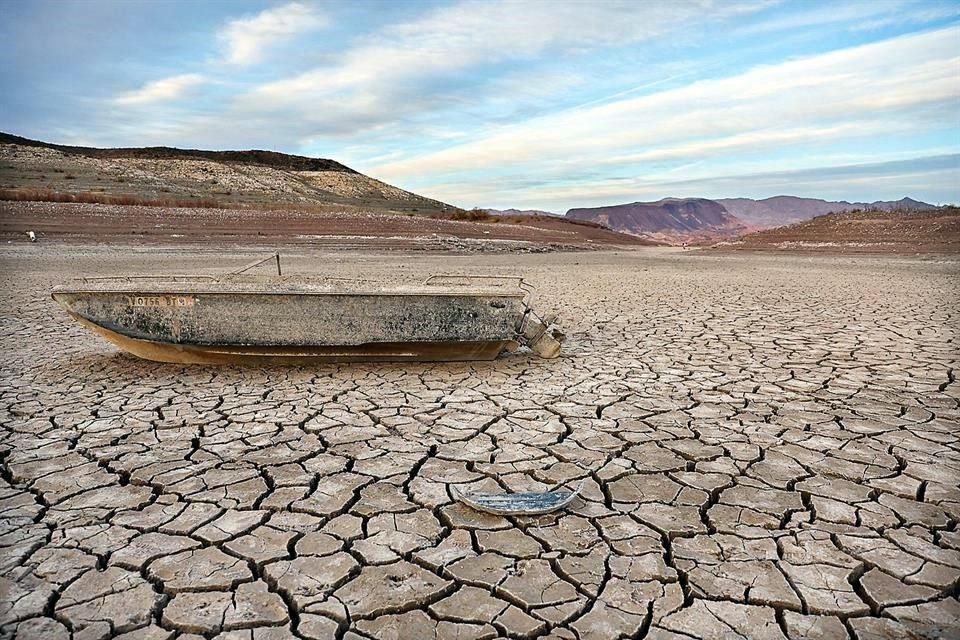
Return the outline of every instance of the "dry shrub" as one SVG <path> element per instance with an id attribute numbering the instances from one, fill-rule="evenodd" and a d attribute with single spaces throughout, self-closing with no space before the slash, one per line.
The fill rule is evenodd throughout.
<path id="1" fill-rule="evenodd" d="M 451 220 L 468 221 L 489 221 L 492 217 L 487 211 L 477 208 L 469 210 L 458 210 L 441 217 L 443 217 Z"/>

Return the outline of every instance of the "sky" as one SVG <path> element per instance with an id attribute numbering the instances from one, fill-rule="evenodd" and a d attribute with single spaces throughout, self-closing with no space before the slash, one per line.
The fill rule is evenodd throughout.
<path id="1" fill-rule="evenodd" d="M 566 209 L 675 197 L 769 197 L 783 194 L 855 201 L 889 200 L 908 196 L 931 203 L 960 203 L 960 3 L 956 0 L 788 0 L 357 0 L 351 1 L 3 0 L 0 32 L 0 131 L 51 142 L 105 147 L 158 145 L 213 149 L 265 149 L 334 159 L 373 177 L 461 207 Z"/>

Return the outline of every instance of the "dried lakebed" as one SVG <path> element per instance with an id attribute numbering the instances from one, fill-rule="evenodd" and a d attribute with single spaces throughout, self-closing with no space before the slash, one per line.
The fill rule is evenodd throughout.
<path id="1" fill-rule="evenodd" d="M 288 255 L 291 269 L 344 277 L 417 276 L 435 272 L 521 273 L 538 285 L 538 309 L 559 311 L 569 337 L 563 357 L 549 362 L 521 352 L 490 363 L 326 366 L 270 369 L 158 365 L 120 354 L 70 320 L 49 298 L 50 286 L 78 273 L 188 271 L 222 258 L 215 251 L 7 245 L 0 261 L 2 284 L 0 414 L 0 638 L 86 639 L 473 638 L 895 638 L 960 636 L 960 488 L 958 352 L 958 263 L 950 260 L 704 255 L 673 250 L 512 256 Z M 582 497 L 557 515 L 503 518 L 475 512 L 451 500 L 451 485 L 466 491 L 528 490 L 585 481 Z M 235 254 L 225 267 L 251 257 Z"/>

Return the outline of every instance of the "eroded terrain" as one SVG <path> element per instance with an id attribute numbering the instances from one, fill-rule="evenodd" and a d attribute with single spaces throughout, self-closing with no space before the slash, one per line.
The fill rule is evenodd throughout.
<path id="1" fill-rule="evenodd" d="M 50 286 L 76 274 L 189 270 L 212 265 L 216 252 L 38 245 L 6 247 L 0 263 L 2 281 L 0 423 L 0 636 L 24 639 L 101 638 L 535 638 L 947 638 L 960 636 L 960 487 L 957 363 L 958 263 L 946 260 L 701 255 L 672 250 L 512 256 L 383 256 L 346 253 L 290 256 L 288 268 L 344 277 L 411 277 L 434 272 L 522 273 L 538 286 L 538 309 L 559 311 L 569 335 L 564 357 L 548 362 L 519 352 L 491 363 L 333 366 L 267 369 L 186 367 L 134 361 L 82 329 L 49 299 Z M 583 497 L 562 513 L 536 518 L 502 518 L 475 513 L 451 500 L 451 488 L 529 490 L 584 479 Z M 249 256 L 235 255 L 221 266 L 242 264 Z"/>

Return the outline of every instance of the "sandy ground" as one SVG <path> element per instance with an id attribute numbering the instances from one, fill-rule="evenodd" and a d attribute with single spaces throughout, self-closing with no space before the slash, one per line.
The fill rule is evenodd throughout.
<path id="1" fill-rule="evenodd" d="M 204 368 L 147 363 L 123 355 L 70 320 L 49 298 L 49 288 L 73 275 L 230 268 L 253 257 L 244 251 L 186 248 L 39 244 L 0 247 L 0 350 L 0 638 L 63 638 L 495 638 L 895 638 L 960 636 L 960 487 L 958 352 L 959 264 L 950 259 L 712 255 L 668 249 L 531 255 L 291 253 L 287 269 L 343 277 L 418 277 L 435 272 L 521 274 L 537 285 L 537 308 L 559 312 L 569 337 L 563 358 L 546 362 L 521 351 L 491 363 L 323 366 L 307 368 Z M 563 512 L 538 518 L 503 518 L 478 514 L 451 500 L 451 488 L 527 490 L 584 479 L 584 495 Z"/>

